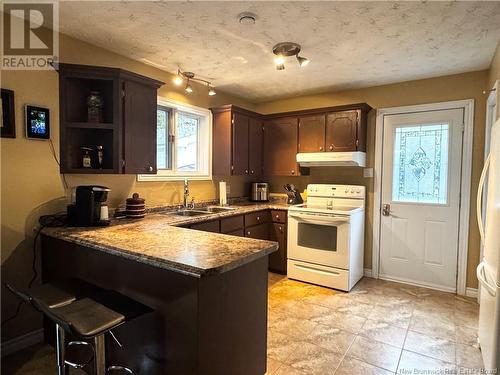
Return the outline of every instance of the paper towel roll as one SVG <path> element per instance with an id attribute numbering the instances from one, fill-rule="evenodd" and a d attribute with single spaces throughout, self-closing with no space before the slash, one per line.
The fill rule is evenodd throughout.
<path id="1" fill-rule="evenodd" d="M 227 204 L 227 186 L 225 181 L 220 181 L 219 184 L 219 197 L 220 205 L 223 206 Z"/>

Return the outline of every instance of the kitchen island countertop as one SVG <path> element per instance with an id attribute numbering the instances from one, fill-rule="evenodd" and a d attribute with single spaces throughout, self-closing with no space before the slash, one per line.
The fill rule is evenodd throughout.
<path id="1" fill-rule="evenodd" d="M 232 206 L 236 209 L 220 213 L 203 215 L 192 217 L 185 217 L 162 213 L 154 213 L 141 220 L 128 220 L 118 221 L 107 227 L 79 228 L 64 227 L 56 228 L 45 228 L 41 234 L 73 243 L 121 257 L 192 276 L 201 277 L 216 273 L 223 273 L 267 255 L 277 250 L 278 244 L 274 242 L 200 231 L 178 227 L 185 225 L 255 212 L 268 209 L 275 209 L 282 210 L 287 209 L 286 205 L 264 203 L 240 206 Z"/>

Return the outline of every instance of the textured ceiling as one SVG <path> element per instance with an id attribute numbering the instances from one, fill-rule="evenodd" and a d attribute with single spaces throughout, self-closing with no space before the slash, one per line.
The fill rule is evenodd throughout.
<path id="1" fill-rule="evenodd" d="M 60 28 L 63 33 L 144 62 L 148 62 L 173 73 L 179 66 L 213 82 L 219 89 L 242 97 L 254 102 L 315 92 L 363 87 L 477 70 L 488 68 L 500 35 L 500 2 L 253 2 L 152 2 L 146 1 L 124 2 L 104 2 L 73 1 L 60 3 Z M 288 58 L 285 71 L 276 71 L 273 64 L 272 45 L 282 41 L 293 41 L 302 45 L 303 55 L 311 59 L 309 66 L 301 69 L 293 58 Z M 237 15 L 243 11 L 251 11 L 259 15 L 256 24 L 249 26 L 238 24 Z"/>

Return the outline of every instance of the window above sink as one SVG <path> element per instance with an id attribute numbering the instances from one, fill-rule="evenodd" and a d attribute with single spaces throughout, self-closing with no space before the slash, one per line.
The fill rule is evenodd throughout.
<path id="1" fill-rule="evenodd" d="M 186 177 L 190 180 L 212 180 L 211 163 L 212 116 L 209 110 L 191 105 L 179 103 L 158 98 L 157 115 L 157 159 L 158 171 L 156 175 L 138 175 L 138 181 L 151 181 L 182 180 Z"/>

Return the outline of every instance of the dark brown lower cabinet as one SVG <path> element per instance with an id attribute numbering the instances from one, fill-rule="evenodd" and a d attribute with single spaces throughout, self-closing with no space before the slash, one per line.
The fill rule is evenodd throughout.
<path id="1" fill-rule="evenodd" d="M 268 240 L 269 238 L 269 224 L 267 223 L 263 223 L 265 224 L 261 224 L 250 227 L 246 227 L 245 230 L 245 237 L 247 237 L 257 239 Z"/>
<path id="2" fill-rule="evenodd" d="M 220 225 L 218 220 L 214 220 L 216 221 L 211 221 L 194 224 L 189 227 L 192 229 L 203 231 L 219 233 L 220 231 Z"/>
<path id="3" fill-rule="evenodd" d="M 236 236 L 247 237 L 257 239 L 276 241 L 279 245 L 279 250 L 269 256 L 269 270 L 281 274 L 286 274 L 287 270 L 287 212 L 284 210 L 264 210 L 243 215 L 236 215 L 217 220 L 202 222 L 190 225 L 189 228 L 197 230 L 220 233 Z"/>
<path id="4" fill-rule="evenodd" d="M 230 232 L 224 234 L 235 236 L 237 236 L 244 237 L 245 235 L 244 229 L 242 229 L 244 228 L 240 229 Z"/>
<path id="5" fill-rule="evenodd" d="M 287 250 L 286 252 L 287 244 L 287 229 L 286 224 L 280 223 L 271 223 L 272 227 L 270 233 L 270 240 L 278 242 L 279 246 L 278 251 L 273 253 L 269 255 L 269 270 L 282 274 L 286 274 L 287 268 Z"/>

